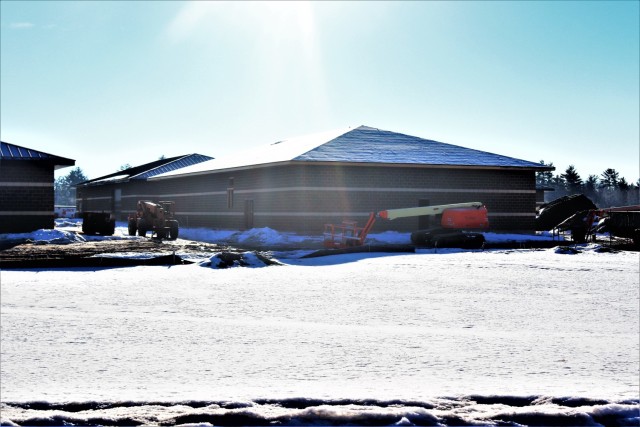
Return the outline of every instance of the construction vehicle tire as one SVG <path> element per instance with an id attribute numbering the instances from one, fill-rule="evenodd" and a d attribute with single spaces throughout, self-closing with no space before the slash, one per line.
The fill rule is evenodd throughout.
<path id="1" fill-rule="evenodd" d="M 584 243 L 586 240 L 586 229 L 583 227 L 577 227 L 571 229 L 571 237 L 573 242 L 578 243 Z"/>
<path id="2" fill-rule="evenodd" d="M 426 237 L 424 233 L 422 232 L 412 232 L 411 235 L 411 240 L 412 244 L 419 246 L 424 244 L 426 241 Z"/>
<path id="3" fill-rule="evenodd" d="M 431 245 L 433 237 L 433 229 L 426 229 L 422 230 L 419 230 L 411 233 L 411 241 L 414 245 L 421 246 L 427 246 Z"/>
<path id="4" fill-rule="evenodd" d="M 104 235 L 111 235 L 115 234 L 115 220 L 111 220 L 106 226 Z"/>
<path id="5" fill-rule="evenodd" d="M 172 221 L 169 221 L 169 239 L 174 240 L 178 239 L 179 230 L 179 226 L 178 221 L 174 220 L 170 220 Z"/>
<path id="6" fill-rule="evenodd" d="M 455 232 L 441 234 L 434 238 L 434 247 L 441 248 L 450 248 L 473 249 L 480 249 L 484 247 L 485 239 L 483 234 L 479 233 L 473 233 L 458 231 L 453 231 Z"/>
<path id="7" fill-rule="evenodd" d="M 146 228 L 146 223 L 142 218 L 138 219 L 137 226 L 138 236 L 144 237 L 145 236 L 146 236 L 147 229 Z"/>
<path id="8" fill-rule="evenodd" d="M 135 236 L 137 231 L 137 220 L 132 218 L 128 220 L 128 232 L 129 236 Z"/>

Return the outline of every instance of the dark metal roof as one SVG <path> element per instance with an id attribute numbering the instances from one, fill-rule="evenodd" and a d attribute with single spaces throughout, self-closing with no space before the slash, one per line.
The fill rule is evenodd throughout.
<path id="1" fill-rule="evenodd" d="M 131 177 L 131 179 L 146 179 L 153 176 L 179 169 L 199 163 L 210 160 L 214 158 L 205 155 L 197 154 L 192 154 L 181 157 L 175 159 L 170 162 L 157 167 L 140 174 Z"/>
<path id="2" fill-rule="evenodd" d="M 202 162 L 213 159 L 213 158 L 205 155 L 196 154 L 185 155 L 162 159 L 142 165 L 129 168 L 107 175 L 86 181 L 78 185 L 94 185 L 106 183 L 121 182 L 132 180 L 145 180 L 150 177 L 163 173 L 171 171 Z"/>
<path id="3" fill-rule="evenodd" d="M 43 161 L 48 161 L 54 164 L 55 168 L 75 165 L 75 160 L 58 156 L 32 149 L 1 141 L 0 142 L 0 159 L 5 160 L 20 160 Z"/>

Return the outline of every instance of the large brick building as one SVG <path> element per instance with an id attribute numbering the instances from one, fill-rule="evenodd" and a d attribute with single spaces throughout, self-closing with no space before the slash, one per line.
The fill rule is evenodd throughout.
<path id="1" fill-rule="evenodd" d="M 39 229 L 54 229 L 54 170 L 75 165 L 75 160 L 65 158 L 4 142 L 0 142 L 0 233 L 14 233 L 29 232 Z"/>
<path id="2" fill-rule="evenodd" d="M 278 230 L 312 234 L 321 233 L 324 224 L 348 218 L 364 223 L 370 212 L 393 208 L 475 201 L 483 202 L 488 207 L 491 228 L 495 230 L 533 230 L 536 204 L 535 172 L 548 169 L 540 164 L 364 126 L 285 140 L 228 158 L 215 159 L 150 177 L 144 181 L 127 183 L 121 187 L 123 208 L 132 212 L 138 199 L 173 200 L 182 226 L 239 229 L 270 227 Z M 425 224 L 425 218 L 407 218 L 388 222 L 378 221 L 374 230 L 412 231 Z M 95 186 L 82 188 L 78 193 L 85 207 L 108 195 Z"/>

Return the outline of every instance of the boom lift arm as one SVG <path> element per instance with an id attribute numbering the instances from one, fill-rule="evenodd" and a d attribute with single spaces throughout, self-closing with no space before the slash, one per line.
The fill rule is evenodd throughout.
<path id="1" fill-rule="evenodd" d="M 462 203 L 442 205 L 427 206 L 421 207 L 403 208 L 386 210 L 379 212 L 377 216 L 381 218 L 391 220 L 399 218 L 420 216 L 441 214 L 446 210 L 450 209 L 469 208 L 480 208 L 484 205 L 480 202 L 470 202 L 466 203 Z"/>
<path id="2" fill-rule="evenodd" d="M 341 225 L 325 224 L 324 239 L 324 246 L 328 248 L 342 248 L 363 245 L 377 218 L 390 220 L 408 217 L 442 215 L 441 227 L 445 229 L 478 228 L 487 228 L 488 224 L 486 207 L 480 202 L 463 203 L 406 208 L 392 209 L 371 213 L 364 227 L 357 227 L 356 221 L 343 221 Z"/>

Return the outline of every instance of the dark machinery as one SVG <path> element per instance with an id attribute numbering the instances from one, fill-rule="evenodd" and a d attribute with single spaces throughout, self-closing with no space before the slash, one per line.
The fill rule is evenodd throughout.
<path id="1" fill-rule="evenodd" d="M 595 233 L 607 231 L 613 236 L 632 239 L 635 246 L 640 247 L 640 205 L 626 206 L 584 210 L 576 213 L 555 226 L 554 229 L 558 231 L 571 231 L 572 240 L 578 243 L 584 242 L 588 240 L 595 240 Z"/>
<path id="2" fill-rule="evenodd" d="M 82 223 L 82 230 L 84 234 L 91 235 L 113 235 L 115 231 L 115 218 L 110 212 L 83 212 L 82 215 L 83 222 Z"/>
<path id="3" fill-rule="evenodd" d="M 341 225 L 331 224 L 326 224 L 324 234 L 324 246 L 328 248 L 343 249 L 343 248 L 363 245 L 367 235 L 373 226 L 377 218 L 389 220 L 406 217 L 427 216 L 433 216 L 440 217 L 439 226 L 426 230 L 419 230 L 412 233 L 411 238 L 413 244 L 421 246 L 434 247 L 447 247 L 480 248 L 485 243 L 484 234 L 462 231 L 472 229 L 485 229 L 489 227 L 487 209 L 481 202 L 464 203 L 384 210 L 377 213 L 372 212 L 365 226 L 360 228 L 355 221 L 343 221 Z"/>
<path id="4" fill-rule="evenodd" d="M 131 214 L 128 219 L 128 231 L 131 236 L 138 234 L 140 236 L 146 236 L 147 232 L 152 231 L 152 236 L 160 239 L 167 238 L 173 240 L 177 239 L 179 231 L 179 223 L 174 217 L 174 207 L 175 203 L 171 201 L 161 201 L 157 203 L 151 201 L 141 200 L 137 202 L 137 210 L 135 214 Z"/>

